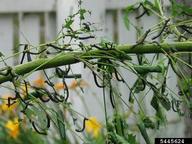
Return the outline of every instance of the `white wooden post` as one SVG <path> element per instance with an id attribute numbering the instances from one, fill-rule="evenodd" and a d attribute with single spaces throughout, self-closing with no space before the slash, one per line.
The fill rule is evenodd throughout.
<path id="1" fill-rule="evenodd" d="M 103 98 L 102 89 L 96 87 L 95 83 L 93 79 L 92 72 L 91 72 L 86 68 L 87 69 L 83 69 L 83 77 L 89 84 L 89 88 L 88 86 L 85 90 L 84 98 L 87 104 L 88 104 L 89 112 L 88 116 L 94 116 L 98 118 L 100 120 L 104 120 L 104 111 Z M 105 0 L 84 0 L 83 3 L 83 8 L 84 8 L 91 11 L 91 14 L 89 18 L 89 15 L 87 21 L 92 22 L 90 23 L 95 23 L 98 29 L 102 29 L 102 31 L 95 33 L 98 38 L 95 42 L 101 40 L 105 35 L 104 31 L 105 29 L 105 14 L 106 10 L 105 5 Z"/>
<path id="2" fill-rule="evenodd" d="M 13 41 L 13 37 L 12 35 L 14 30 L 13 27 L 13 22 L 12 18 L 14 18 L 10 15 L 4 16 L 6 15 L 0 15 L 0 52 L 6 56 L 2 58 L 7 58 L 5 57 L 13 55 L 12 54 L 13 42 L 14 40 Z M 7 95 L 11 94 L 9 90 L 7 88 L 1 87 L 0 88 L 1 89 L 0 93 L 1 97 L 3 95 Z M 5 61 L 8 65 L 13 66 L 13 58 L 13 57 L 6 60 Z M 3 62 L 0 63 L 0 68 L 4 67 L 5 66 Z M 9 88 L 9 83 L 4 83 L 6 84 L 2 84 L 8 86 Z"/>
<path id="3" fill-rule="evenodd" d="M 57 3 L 56 18 L 57 16 L 57 32 L 60 32 L 64 23 L 64 21 L 68 16 L 73 14 L 73 13 L 77 12 L 77 10 L 78 4 L 76 0 L 58 0 Z M 75 92 L 76 91 L 70 91 L 70 98 L 69 96 L 70 101 L 72 101 L 74 110 L 80 112 L 78 113 L 83 113 L 83 106 L 82 102 L 80 98 Z M 71 66 L 73 73 L 82 73 L 82 64 L 75 64 Z M 73 28 L 77 29 L 79 26 L 79 19 L 77 18 L 74 23 L 73 26 Z M 71 81 L 72 80 L 67 80 L 67 84 L 70 85 Z"/>
<path id="4" fill-rule="evenodd" d="M 84 70 L 82 66 L 82 64 L 74 64 L 76 65 L 72 67 L 73 72 L 76 73 L 80 73 L 84 74 L 82 75 L 83 79 L 90 85 L 86 88 L 85 89 L 85 93 L 83 94 L 83 98 L 88 105 L 88 111 L 90 111 L 90 115 L 88 116 L 95 116 L 99 119 L 103 119 L 103 108 L 100 107 L 95 97 L 99 97 L 97 98 L 101 100 L 99 101 L 102 102 L 102 97 L 101 90 L 98 90 L 95 85 L 93 79 L 91 72 L 86 72 L 89 70 Z M 95 23 L 100 28 L 104 28 L 105 5 L 105 1 L 101 0 L 91 0 L 93 1 L 88 0 L 84 0 L 83 3 L 82 7 L 91 11 L 92 12 L 91 16 L 86 20 Z M 58 0 L 57 5 L 57 20 L 58 32 L 60 31 L 64 22 L 64 19 L 70 14 L 74 13 L 77 8 L 77 1 L 75 0 L 69 0 L 71 1 L 65 0 Z M 78 99 L 78 96 L 71 92 L 71 95 L 74 101 L 74 106 L 75 110 L 76 110 L 85 114 L 86 114 L 87 109 L 84 108 L 80 99 Z M 74 24 L 75 29 L 79 27 L 79 21 L 80 20 L 76 19 L 77 21 L 78 22 Z M 103 36 L 105 34 L 102 32 L 98 32 L 97 35 L 99 37 Z"/>

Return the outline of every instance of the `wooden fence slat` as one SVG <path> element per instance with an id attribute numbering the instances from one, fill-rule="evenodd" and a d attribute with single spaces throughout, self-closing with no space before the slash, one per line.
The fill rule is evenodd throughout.
<path id="1" fill-rule="evenodd" d="M 14 34 L 13 25 L 13 19 L 12 15 L 0 15 L 0 48 L 1 52 L 6 56 L 4 57 L 10 56 L 12 55 L 13 43 L 13 32 Z M 9 65 L 13 65 L 13 57 L 6 60 L 6 63 Z M 5 65 L 4 64 L 3 65 L 1 61 L 1 66 Z"/>
<path id="2" fill-rule="evenodd" d="M 118 15 L 118 33 L 119 43 L 123 44 L 128 43 L 132 44 L 136 42 L 136 31 L 133 26 L 132 27 L 130 23 L 130 26 L 129 31 L 125 26 L 125 24 L 123 19 L 124 15 L 123 11 L 120 11 Z M 132 23 L 136 23 L 135 16 L 135 14 L 130 14 L 129 19 L 130 22 Z"/>
<path id="3" fill-rule="evenodd" d="M 104 109 L 103 102 L 102 89 L 97 87 L 95 84 L 93 77 L 92 72 L 88 70 L 88 68 L 82 70 L 83 75 L 83 79 L 89 83 L 89 87 L 86 88 L 85 91 L 84 97 L 85 101 L 89 106 L 89 111 L 91 113 L 87 115 L 91 116 L 95 116 L 98 119 L 102 121 L 104 121 Z M 105 14 L 106 10 L 105 5 L 105 1 L 101 0 L 84 0 L 83 7 L 91 11 L 92 11 L 92 14 L 86 18 L 89 18 L 86 20 L 92 22 L 90 23 L 95 23 L 95 25 L 98 29 L 102 29 L 103 31 L 99 31 L 95 33 L 97 39 L 93 41 L 94 43 L 101 40 L 105 35 L 104 30 L 105 28 Z M 85 111 L 86 113 L 86 110 Z"/>
<path id="4" fill-rule="evenodd" d="M 55 39 L 56 37 L 56 32 L 57 34 L 56 29 L 57 29 L 56 24 L 56 17 L 55 13 L 51 13 L 45 12 L 44 16 L 45 18 L 44 17 L 45 21 L 45 41 L 48 42 L 46 41 L 51 41 Z"/>
<path id="5" fill-rule="evenodd" d="M 33 1 L 29 0 L 0 0 L 0 13 L 10 13 L 27 12 L 48 12 L 55 11 L 56 5 L 56 0 L 31 0 Z"/>
<path id="6" fill-rule="evenodd" d="M 20 42 L 23 43 L 27 43 L 33 45 L 38 45 L 40 41 L 40 23 L 39 16 L 35 14 L 24 14 L 22 18 L 21 17 L 20 32 Z"/>
<path id="7" fill-rule="evenodd" d="M 122 9 L 126 8 L 126 6 L 133 4 L 137 1 L 133 0 L 119 0 L 121 1 L 115 0 L 105 0 L 106 9 L 111 10 L 116 10 L 114 9 L 118 10 L 116 9 Z"/>
<path id="8" fill-rule="evenodd" d="M 106 9 L 109 10 L 113 10 L 122 9 L 126 8 L 128 5 L 136 4 L 135 3 L 140 1 L 138 0 L 118 0 L 120 1 L 116 0 L 105 0 L 106 5 Z M 163 0 L 163 4 L 167 7 L 170 6 L 170 1 L 168 0 Z M 154 2 L 154 0 L 149 0 L 152 2 Z"/>
<path id="9" fill-rule="evenodd" d="M 112 41 L 114 41 L 114 25 L 113 16 L 113 12 L 112 11 L 108 11 L 107 10 L 106 14 L 105 18 L 106 16 L 105 27 L 105 34 L 106 38 Z"/>
<path id="10" fill-rule="evenodd" d="M 40 42 L 40 16 L 37 14 L 23 14 L 20 18 L 20 30 L 19 35 L 20 39 L 20 43 L 25 44 L 29 44 L 35 46 L 37 46 Z M 33 74 L 29 76 L 29 80 L 30 80 L 34 81 L 33 80 L 37 79 L 38 72 L 37 72 L 33 73 Z M 37 49 L 32 49 L 31 51 L 38 52 L 35 50 L 39 50 Z M 23 47 L 21 47 L 20 49 L 22 52 L 23 48 Z M 34 56 L 32 56 L 32 59 L 36 57 Z M 23 61 L 26 61 L 26 57 L 25 60 Z"/>
<path id="11" fill-rule="evenodd" d="M 14 31 L 13 26 L 13 16 L 11 15 L 0 15 L 0 52 L 2 52 L 3 53 L 5 57 L 2 58 L 8 58 L 6 57 L 11 56 L 13 55 L 12 51 L 13 47 L 13 35 Z M 4 95 L 7 95 L 12 94 L 12 90 L 11 92 L 9 89 L 2 87 L 2 84 L 0 87 L 0 97 Z M 14 57 L 10 57 L 9 59 L 5 60 L 5 61 L 8 65 L 13 66 L 14 62 Z M 10 83 L 8 82 L 6 83 L 4 83 L 3 86 L 7 86 L 8 88 L 10 87 Z M 4 67 L 5 66 L 3 62 L 0 62 L 0 68 Z"/>

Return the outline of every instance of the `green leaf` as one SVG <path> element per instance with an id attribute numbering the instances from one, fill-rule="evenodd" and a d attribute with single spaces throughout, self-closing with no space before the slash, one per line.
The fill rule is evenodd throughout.
<path id="1" fill-rule="evenodd" d="M 141 80 L 141 78 L 139 78 L 137 79 L 132 88 L 134 91 L 134 93 L 138 93 L 144 90 L 146 85 L 144 80 L 146 76 L 147 75 L 143 75 Z"/>
<path id="2" fill-rule="evenodd" d="M 155 124 L 150 118 L 146 116 L 146 117 L 143 118 L 143 122 L 146 128 L 149 128 L 154 129 L 155 128 Z"/>
<path id="3" fill-rule="evenodd" d="M 171 11 L 173 16 L 176 17 L 174 16 L 179 16 L 183 14 L 183 12 L 185 12 L 189 14 L 191 14 L 192 12 L 192 8 L 190 6 L 182 4 L 181 2 L 177 2 L 176 0 L 171 0 L 172 5 L 171 6 Z"/>
<path id="4" fill-rule="evenodd" d="M 146 0 L 143 2 L 144 6 L 148 6 L 147 5 L 151 7 L 152 8 L 154 8 L 159 5 L 156 5 L 159 3 L 156 3 L 157 0 L 155 0 L 155 3 L 154 5 L 151 1 L 147 0 Z"/>
<path id="5" fill-rule="evenodd" d="M 148 11 L 147 15 L 150 11 L 149 7 L 150 8 L 154 10 L 154 11 L 158 11 L 159 13 L 158 8 L 159 7 L 155 4 L 154 4 L 151 2 L 147 0 L 145 0 L 143 4 Z M 149 16 L 149 15 L 148 14 L 148 16 Z"/>
<path id="6" fill-rule="evenodd" d="M 156 8 L 154 9 L 157 10 L 160 14 L 162 12 L 162 8 L 160 0 L 155 0 L 154 3 L 154 5 L 152 5 Z"/>
<path id="7" fill-rule="evenodd" d="M 115 122 L 113 122 L 116 128 L 116 133 L 121 136 L 123 136 L 124 132 L 124 124 L 122 116 L 118 114 L 115 114 L 114 116 L 114 120 L 113 121 Z"/>
<path id="8" fill-rule="evenodd" d="M 158 98 L 160 103 L 161 103 L 161 104 L 167 111 L 170 110 L 171 106 L 171 102 L 169 100 L 166 96 L 162 96 Z"/>
<path id="9" fill-rule="evenodd" d="M 123 144 L 131 144 L 125 140 L 127 139 L 123 139 L 125 138 L 121 136 L 117 134 L 116 133 L 116 137 L 118 141 L 118 143 Z"/>
<path id="10" fill-rule="evenodd" d="M 143 122 L 141 120 L 137 125 L 141 133 L 141 134 L 143 137 L 146 143 L 147 144 L 151 144 L 149 137 L 147 133 L 146 128 Z"/>
<path id="11" fill-rule="evenodd" d="M 134 101 L 133 97 L 134 93 L 138 93 L 144 90 L 146 85 L 145 86 L 145 81 L 143 79 L 139 78 L 135 81 L 135 82 L 132 88 L 131 87 L 131 91 L 129 95 L 129 102 L 134 103 Z M 144 75 L 142 78 L 143 78 L 146 76 Z"/>
<path id="12" fill-rule="evenodd" d="M 87 11 L 86 9 L 80 9 L 79 12 L 80 16 L 80 20 L 84 20 L 85 18 L 85 16 L 84 16 Z"/>
<path id="13" fill-rule="evenodd" d="M 161 108 L 159 104 L 159 99 L 155 93 L 151 101 L 151 106 L 156 110 L 157 122 L 157 128 L 159 128 L 159 125 L 166 122 L 166 118 L 162 110 L 161 109 Z"/>
<path id="14" fill-rule="evenodd" d="M 35 112 L 37 112 L 38 119 L 38 123 L 37 121 L 39 127 L 44 130 L 47 130 L 47 118 L 45 112 L 41 111 L 43 110 L 39 110 Z"/>
<path id="15" fill-rule="evenodd" d="M 39 135 L 39 134 L 32 131 L 30 130 L 32 129 L 25 129 L 27 128 L 23 129 L 21 127 L 20 131 L 21 130 L 20 134 L 18 138 L 18 142 L 19 140 L 18 144 L 21 143 L 32 144 L 46 144 L 46 141 L 44 141 L 44 137 L 41 135 Z M 17 144 L 18 143 L 13 142 L 15 143 L 11 143 L 13 144 Z"/>
<path id="16" fill-rule="evenodd" d="M 69 28 L 71 28 L 72 23 L 73 25 L 74 20 L 71 18 L 69 18 L 65 20 L 65 24 L 64 27 L 68 29 Z"/>
<path id="17" fill-rule="evenodd" d="M 4 55 L 1 51 L 0 53 L 0 57 L 3 57 Z"/>
<path id="18" fill-rule="evenodd" d="M 125 9 L 123 18 L 124 22 L 125 25 L 128 30 L 129 30 L 130 26 L 129 14 L 133 11 L 134 11 L 135 7 L 134 9 L 134 5 L 129 5 L 131 6 L 127 6 Z"/>
<path id="19" fill-rule="evenodd" d="M 159 108 L 158 100 L 156 96 L 154 95 L 151 101 L 151 105 L 157 112 Z"/>
<path id="20" fill-rule="evenodd" d="M 180 9 L 180 7 L 175 0 L 170 1 L 172 2 L 171 9 L 172 15 L 175 16 L 179 15 L 182 11 L 182 9 Z"/>
<path id="21" fill-rule="evenodd" d="M 145 87 L 142 80 L 140 79 L 139 78 L 136 82 L 135 91 L 133 92 L 138 93 L 144 90 L 144 86 Z"/>
<path id="22" fill-rule="evenodd" d="M 160 109 L 159 108 L 159 101 L 161 104 L 167 111 L 170 110 L 171 106 L 171 102 L 169 100 L 166 96 L 159 96 L 159 94 L 157 95 L 158 94 L 154 95 L 151 101 L 151 106 L 156 110 Z"/>
<path id="23" fill-rule="evenodd" d="M 111 142 L 117 144 L 132 144 L 130 143 L 123 137 L 114 132 L 109 132 L 110 143 Z"/>
<path id="24" fill-rule="evenodd" d="M 61 110 L 58 110 L 60 111 L 56 114 L 57 118 L 56 116 L 58 129 L 59 130 L 60 138 L 66 141 L 66 128 L 64 120 L 64 118 L 63 114 Z"/>
<path id="25" fill-rule="evenodd" d="M 138 144 L 138 142 L 136 140 L 136 135 L 130 134 L 128 134 L 128 137 L 127 141 L 131 144 Z"/>
<path id="26" fill-rule="evenodd" d="M 159 0 L 154 0 L 154 6 L 157 7 L 158 7 L 159 3 Z"/>
<path id="27" fill-rule="evenodd" d="M 30 108 L 28 108 L 25 110 L 25 114 L 29 119 L 33 116 L 35 116 L 35 112 Z"/>
<path id="28" fill-rule="evenodd" d="M 157 120 L 157 125 L 158 127 L 156 128 L 159 128 L 159 125 L 164 124 L 167 122 L 166 117 L 166 116 L 162 110 L 160 106 L 156 112 Z"/>

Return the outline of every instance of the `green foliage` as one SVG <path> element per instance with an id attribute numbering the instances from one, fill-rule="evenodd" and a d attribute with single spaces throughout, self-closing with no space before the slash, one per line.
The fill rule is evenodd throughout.
<path id="1" fill-rule="evenodd" d="M 85 19 L 85 15 L 87 12 L 87 10 L 85 9 L 80 9 L 79 12 L 80 16 L 80 20 L 84 20 Z"/>
<path id="2" fill-rule="evenodd" d="M 155 124 L 149 117 L 145 116 L 146 117 L 142 118 L 142 120 L 146 128 L 156 129 L 155 128 Z"/>
<path id="3" fill-rule="evenodd" d="M 79 10 L 65 19 L 62 29 L 55 40 L 49 43 L 42 44 L 35 48 L 28 44 L 24 44 L 22 63 L 26 53 L 28 62 L 12 68 L 7 66 L 3 58 L 2 61 L 5 66 L 0 72 L 2 81 L 10 81 L 12 85 L 8 88 L 17 96 L 7 98 L 9 107 L 13 105 L 12 103 L 17 103 L 18 107 L 15 112 L 9 111 L 4 121 L 0 121 L 2 126 L 2 133 L 0 133 L 0 138 L 4 137 L 2 142 L 7 143 L 14 143 L 18 144 L 22 141 L 28 143 L 43 143 L 52 136 L 54 143 L 71 143 L 71 141 L 95 144 L 102 143 L 129 144 L 138 144 L 136 134 L 140 133 L 147 144 L 151 144 L 152 139 L 150 139 L 149 130 L 156 131 L 159 127 L 167 122 L 166 117 L 166 112 L 172 110 L 182 115 L 179 105 L 180 101 L 188 106 L 191 111 L 192 103 L 190 99 L 192 80 L 183 74 L 183 70 L 179 69 L 177 63 L 179 60 L 184 64 L 191 68 L 190 64 L 184 62 L 177 58 L 177 54 L 184 49 L 191 48 L 192 43 L 187 38 L 188 34 L 191 34 L 191 20 L 186 20 L 182 21 L 176 18 L 182 14 L 188 15 L 192 12 L 191 8 L 172 0 L 171 12 L 170 16 L 165 15 L 164 8 L 160 0 L 153 1 L 145 0 L 128 6 L 124 9 L 124 19 L 125 25 L 129 31 L 130 25 L 135 26 L 139 39 L 132 45 L 120 46 L 110 41 L 102 39 L 100 42 L 94 43 L 96 30 L 91 22 L 86 22 L 86 15 L 91 13 L 79 5 Z M 100 94 L 103 98 L 105 122 L 100 123 L 88 117 L 87 113 L 82 114 L 75 110 L 73 106 L 73 100 L 68 101 L 72 91 L 77 94 L 88 111 L 90 106 L 85 103 L 84 94 L 84 87 L 89 85 L 83 82 L 82 75 L 72 69 L 71 65 L 77 62 L 82 62 L 85 69 L 91 71 L 95 84 L 102 92 Z M 142 30 L 129 20 L 129 15 L 138 11 L 142 12 L 136 17 L 136 21 L 145 15 L 150 16 L 155 14 L 161 21 L 142 34 Z M 20 130 L 26 134 L 21 134 L 15 139 L 9 139 L 11 136 L 5 126 L 5 121 L 16 116 L 20 118 L 22 123 L 25 121 L 23 117 L 27 117 L 26 128 Z M 179 77 L 184 79 L 181 83 L 181 100 L 174 97 L 179 96 L 168 89 L 167 82 L 169 67 L 172 67 L 174 71 Z M 147 97 L 151 91 L 153 95 L 149 101 L 155 113 L 154 115 L 148 114 L 143 104 L 143 99 Z M 42 78 L 35 84 L 26 78 L 36 70 L 42 70 Z M 151 61 L 142 53 L 162 53 L 163 56 L 156 54 Z M 122 84 L 129 90 L 126 94 L 126 99 L 122 98 L 123 92 L 119 90 Z M 137 78 L 132 86 L 129 79 L 126 75 L 131 73 Z M 43 53 L 48 58 L 44 59 L 38 59 L 34 62 L 31 57 L 35 55 L 38 57 Z M 177 42 L 172 44 L 163 43 L 168 40 L 169 36 L 173 36 Z M 79 28 L 72 27 L 77 17 L 80 21 Z M 132 125 L 129 122 L 133 115 L 136 120 Z M 136 54 L 137 63 L 135 62 L 130 53 Z M 45 69 L 51 68 L 55 73 L 49 73 Z M 110 116 L 108 107 L 109 103 L 111 108 L 112 113 Z M 9 109 L 4 106 L 4 111 L 2 107 L 1 113 Z M 32 131 L 48 136 L 40 136 Z M 128 73 L 122 75 L 122 69 Z M 68 83 L 69 79 L 72 79 L 72 84 Z M 0 57 L 6 57 L 1 53 L 0 53 Z M 137 110 L 132 108 L 138 106 Z M 28 128 L 32 126 L 33 131 Z M 53 128 L 49 129 L 52 123 Z M 91 91 L 90 87 L 86 88 Z"/>
<path id="4" fill-rule="evenodd" d="M 69 18 L 65 20 L 65 24 L 64 27 L 70 29 L 74 21 L 73 19 Z"/>
<path id="5" fill-rule="evenodd" d="M 126 7 L 124 13 L 124 22 L 127 29 L 129 30 L 130 26 L 129 14 L 133 11 L 134 11 L 135 8 L 133 7 L 136 5 L 130 5 Z"/>
<path id="6" fill-rule="evenodd" d="M 139 123 L 137 125 L 140 131 L 140 132 L 144 139 L 146 143 L 147 144 L 151 144 L 150 139 L 147 133 L 146 128 L 143 122 L 144 121 L 139 121 Z"/>
<path id="7" fill-rule="evenodd" d="M 171 0 L 171 4 L 172 2 L 171 6 L 171 10 L 172 14 L 174 17 L 184 15 L 184 13 L 191 14 L 192 12 L 192 8 L 190 6 L 182 4 L 181 2 L 177 2 L 176 0 Z"/>

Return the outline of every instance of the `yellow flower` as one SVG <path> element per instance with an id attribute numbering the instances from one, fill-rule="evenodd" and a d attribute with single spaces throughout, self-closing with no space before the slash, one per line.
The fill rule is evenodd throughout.
<path id="1" fill-rule="evenodd" d="M 7 121 L 7 124 L 6 122 L 5 126 L 9 131 L 9 135 L 14 138 L 18 138 L 17 137 L 19 134 L 19 123 L 17 118 L 12 121 L 12 120 Z"/>
<path id="2" fill-rule="evenodd" d="M 72 84 L 68 87 L 71 89 L 75 89 L 78 85 L 78 81 L 76 80 L 74 80 L 70 83 Z"/>
<path id="3" fill-rule="evenodd" d="M 78 87 L 84 87 L 89 85 L 83 80 L 73 80 L 69 86 L 68 88 L 73 90 L 77 88 Z M 66 89 L 65 84 L 64 86 L 63 82 L 59 82 L 54 85 L 54 86 L 56 90 L 59 90 Z"/>
<path id="4" fill-rule="evenodd" d="M 2 105 L 0 106 L 2 111 L 12 111 L 16 109 L 17 105 L 16 103 L 13 104 L 8 107 L 9 106 L 5 103 L 2 103 L 4 104 L 0 104 Z"/>
<path id="5" fill-rule="evenodd" d="M 54 86 L 56 90 L 60 90 L 65 89 L 65 84 L 64 86 L 63 82 L 59 82 L 54 85 Z"/>
<path id="6" fill-rule="evenodd" d="M 8 107 L 7 103 L 6 105 L 7 101 L 7 99 L 10 97 L 14 97 L 11 95 L 4 95 L 3 94 L 2 99 L 4 99 L 0 105 L 0 109 L 3 111 L 14 111 L 12 110 L 16 109 L 17 105 L 17 103 L 15 103 L 11 105 Z"/>
<path id="7" fill-rule="evenodd" d="M 45 80 L 43 76 L 39 76 L 38 79 L 34 80 L 33 83 L 34 86 L 42 88 L 43 87 L 45 87 Z"/>
<path id="8" fill-rule="evenodd" d="M 99 136 L 97 135 L 99 135 L 101 131 L 101 127 L 103 127 L 101 125 L 96 118 L 97 117 L 92 117 L 88 118 L 88 119 L 85 123 L 85 128 L 88 133 L 92 134 L 95 138 Z"/>
<path id="9" fill-rule="evenodd" d="M 77 88 L 78 87 L 85 87 L 89 85 L 83 80 L 78 80 L 80 81 L 76 80 L 74 80 L 71 82 L 71 86 L 70 84 L 69 89 L 73 89 L 73 90 Z"/>

